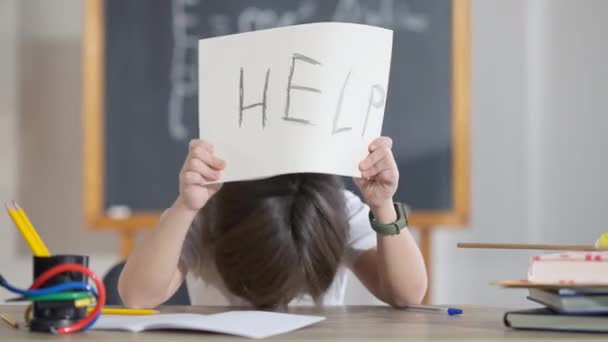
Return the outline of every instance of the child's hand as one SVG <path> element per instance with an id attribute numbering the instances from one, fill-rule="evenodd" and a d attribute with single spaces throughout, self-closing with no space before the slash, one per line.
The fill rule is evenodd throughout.
<path id="1" fill-rule="evenodd" d="M 399 173 L 392 151 L 392 140 L 388 137 L 379 137 L 373 141 L 369 146 L 369 154 L 359 165 L 363 178 L 355 178 L 354 181 L 362 193 L 367 204 L 372 208 L 378 208 L 387 204 L 392 207 L 393 196 L 397 189 L 399 177 Z"/>
<path id="2" fill-rule="evenodd" d="M 197 211 L 203 207 L 206 203 L 216 192 L 220 190 L 222 183 L 208 184 L 206 183 L 218 180 L 220 178 L 221 172 L 225 167 L 226 163 L 225 161 L 215 156 L 213 146 L 204 140 L 194 139 L 189 143 L 189 152 L 179 175 L 179 199 L 188 209 Z"/>

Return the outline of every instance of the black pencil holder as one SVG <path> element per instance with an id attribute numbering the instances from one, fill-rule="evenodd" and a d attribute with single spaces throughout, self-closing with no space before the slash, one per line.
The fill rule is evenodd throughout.
<path id="1" fill-rule="evenodd" d="M 33 306 L 33 316 L 30 325 L 30 331 L 46 332 L 50 332 L 54 329 L 74 323 L 87 316 L 86 306 L 81 308 L 76 307 L 73 300 L 57 301 L 51 301 L 35 302 Z M 40 257 L 34 256 L 33 261 L 33 272 L 34 280 L 46 271 L 55 266 L 62 264 L 79 264 L 88 267 L 88 256 L 76 255 L 54 255 L 47 257 Z M 81 282 L 85 284 L 89 281 L 86 275 L 76 272 L 66 272 L 54 276 L 40 288 L 44 288 L 68 282 Z"/>

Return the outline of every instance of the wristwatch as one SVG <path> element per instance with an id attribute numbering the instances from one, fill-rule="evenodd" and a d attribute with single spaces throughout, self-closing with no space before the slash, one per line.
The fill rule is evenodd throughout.
<path id="1" fill-rule="evenodd" d="M 398 201 L 394 203 L 395 210 L 397 214 L 397 220 L 391 223 L 385 224 L 378 223 L 373 216 L 373 215 L 370 209 L 369 215 L 369 219 L 372 229 L 379 234 L 384 235 L 394 235 L 399 234 L 401 230 L 407 227 L 408 223 L 407 217 L 404 205 Z"/>

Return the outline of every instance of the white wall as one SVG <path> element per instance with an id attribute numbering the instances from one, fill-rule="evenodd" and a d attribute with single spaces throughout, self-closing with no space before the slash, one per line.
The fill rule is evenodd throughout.
<path id="1" fill-rule="evenodd" d="M 17 24 L 18 0 L 10 0 L 8 1 L 0 1 L 0 48 L 0 200 L 15 198 L 17 191 L 18 175 L 17 170 L 18 134 L 17 129 L 18 125 L 17 102 L 17 67 L 18 63 L 17 52 Z M 29 264 L 22 258 L 17 257 L 20 239 L 3 207 L 0 216 L 0 272 L 5 276 L 20 282 L 26 280 L 30 272 L 19 272 L 19 269 Z M 0 289 L 0 298 L 5 298 L 4 293 Z"/>
<path id="2" fill-rule="evenodd" d="M 472 5 L 472 55 L 471 169 L 471 223 L 465 230 L 447 230 L 438 232 L 435 237 L 434 270 L 434 300 L 441 303 L 521 303 L 520 294 L 498 290 L 488 284 L 493 281 L 506 278 L 522 278 L 526 269 L 527 253 L 497 252 L 456 249 L 456 242 L 478 241 L 499 242 L 525 242 L 527 238 L 527 203 L 526 180 L 527 176 L 526 153 L 527 148 L 526 71 L 527 0 L 473 0 Z"/>
<path id="3" fill-rule="evenodd" d="M 603 149 L 608 146 L 606 109 L 608 70 L 608 46 L 604 35 L 608 26 L 604 17 L 608 10 L 608 2 L 600 0 L 586 1 L 552 0 L 531 1 L 473 0 L 473 33 L 472 184 L 473 207 L 471 224 L 466 231 L 444 231 L 437 234 L 435 300 L 441 302 L 525 305 L 525 291 L 503 290 L 488 285 L 492 280 L 524 278 L 529 252 L 456 250 L 455 244 L 461 241 L 592 243 L 603 232 L 607 231 L 608 214 L 607 207 L 608 184 L 603 180 L 608 170 L 608 159 Z"/>
<path id="4" fill-rule="evenodd" d="M 606 18 L 608 11 L 608 2 L 601 0 L 587 0 L 580 3 L 566 0 L 546 1 L 544 40 L 545 50 L 542 60 L 537 63 L 543 81 L 539 95 L 539 111 L 535 113 L 537 125 L 534 134 L 538 155 L 532 190 L 536 199 L 533 223 L 541 228 L 534 231 L 534 239 L 550 238 L 560 242 L 587 243 L 597 238 L 600 233 L 608 231 L 608 159 L 606 151 L 608 144 L 608 46 L 606 36 L 608 25 Z"/>

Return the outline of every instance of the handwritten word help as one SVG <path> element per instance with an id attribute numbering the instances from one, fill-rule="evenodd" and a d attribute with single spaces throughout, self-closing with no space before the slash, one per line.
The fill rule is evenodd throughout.
<path id="1" fill-rule="evenodd" d="M 199 40 L 199 135 L 215 146 L 216 153 L 228 162 L 222 181 L 244 180 L 296 172 L 317 172 L 359 177 L 358 164 L 367 153 L 369 142 L 380 135 L 385 108 L 392 44 L 392 30 L 358 24 L 336 23 L 316 23 L 278 28 Z"/>
<path id="2" fill-rule="evenodd" d="M 320 61 L 304 55 L 295 53 L 291 58 L 291 63 L 289 75 L 286 81 L 285 106 L 282 119 L 288 122 L 305 125 L 316 125 L 309 119 L 294 116 L 291 110 L 291 99 L 297 91 L 321 94 L 323 93 L 322 89 L 311 86 L 303 85 L 294 83 L 293 78 L 297 64 L 302 63 L 306 63 L 321 67 L 323 66 Z M 244 87 L 244 71 L 241 66 L 239 81 L 239 104 L 238 119 L 239 127 L 242 127 L 244 114 L 248 110 L 257 107 L 261 108 L 261 124 L 263 128 L 266 127 L 268 111 L 268 86 L 271 72 L 270 68 L 266 69 L 261 101 L 248 104 L 244 103 L 245 88 Z M 362 122 L 361 136 L 364 137 L 372 108 L 381 109 L 384 107 L 386 96 L 386 91 L 382 85 L 378 84 L 374 84 L 369 87 L 369 98 Z M 338 98 L 336 100 L 335 108 L 331 130 L 331 134 L 336 134 L 351 131 L 354 127 L 339 127 L 339 120 L 342 113 L 342 105 L 344 101 L 344 96 L 352 71 L 352 70 L 347 73 L 341 86 Z"/>

